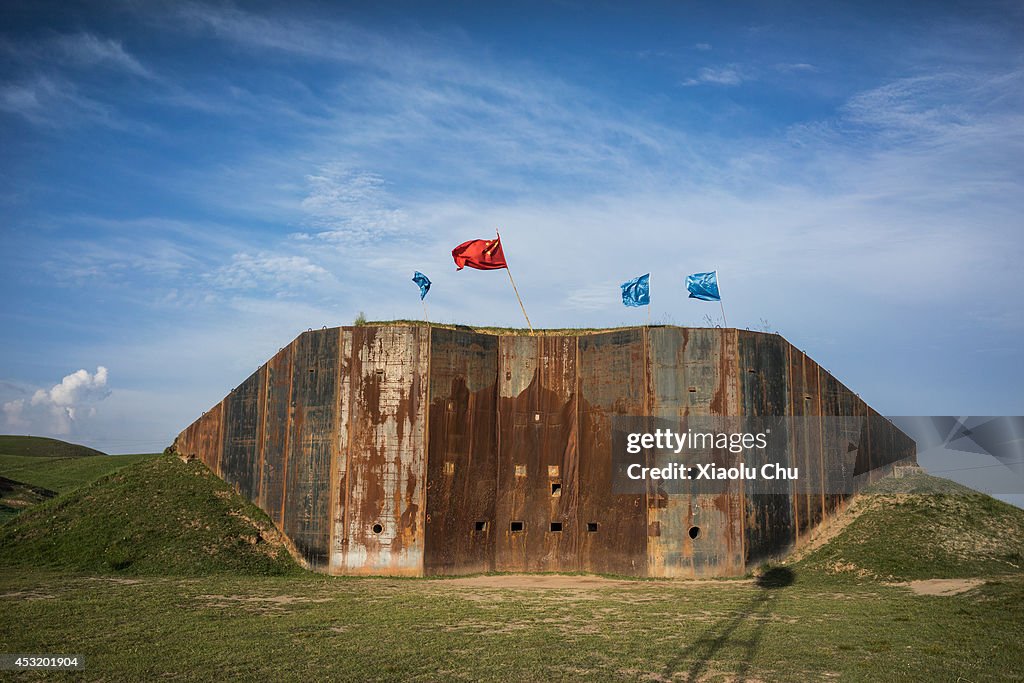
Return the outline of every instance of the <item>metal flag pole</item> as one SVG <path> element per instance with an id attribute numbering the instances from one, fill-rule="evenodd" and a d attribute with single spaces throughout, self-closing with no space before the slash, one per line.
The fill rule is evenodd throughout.
<path id="1" fill-rule="evenodd" d="M 719 294 L 719 301 L 721 309 L 723 315 L 723 319 L 724 327 L 728 328 L 728 325 L 724 309 L 724 304 L 722 303 L 721 292 L 720 280 L 718 276 L 718 271 L 714 270 L 715 274 L 716 282 L 718 286 Z"/>
<path id="2" fill-rule="evenodd" d="M 429 321 L 427 303 L 426 305 L 425 299 L 422 299 L 421 301 L 423 305 L 424 314 L 424 318 L 425 322 L 429 325 Z"/>
<path id="3" fill-rule="evenodd" d="M 530 320 L 526 312 L 521 298 L 507 263 L 507 257 L 505 257 L 505 269 L 508 275 L 516 296 L 529 328 L 531 335 L 535 334 Z M 496 233 L 499 244 L 500 242 L 500 234 L 496 229 Z"/>
<path id="4" fill-rule="evenodd" d="M 651 319 L 650 316 L 650 295 L 649 286 L 650 280 L 648 275 L 648 303 L 646 307 L 647 309 L 647 325 L 649 328 Z"/>

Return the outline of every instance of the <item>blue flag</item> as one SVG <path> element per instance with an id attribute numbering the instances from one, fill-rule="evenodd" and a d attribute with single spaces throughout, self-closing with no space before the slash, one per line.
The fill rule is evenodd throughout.
<path id="1" fill-rule="evenodd" d="M 636 307 L 650 304 L 649 281 L 650 274 L 649 273 L 627 281 L 621 285 L 622 293 L 622 300 L 624 305 L 630 307 Z"/>
<path id="2" fill-rule="evenodd" d="M 705 301 L 721 301 L 718 285 L 717 276 L 717 271 L 711 272 L 697 273 L 687 276 L 686 281 L 687 290 L 690 292 L 689 297 Z"/>
<path id="3" fill-rule="evenodd" d="M 417 270 L 411 280 L 418 285 L 420 289 L 421 299 L 422 301 L 424 299 L 431 286 L 431 282 L 427 276 Z"/>

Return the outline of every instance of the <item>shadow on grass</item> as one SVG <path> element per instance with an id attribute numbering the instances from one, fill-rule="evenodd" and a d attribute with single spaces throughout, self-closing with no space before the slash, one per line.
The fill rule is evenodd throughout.
<path id="1" fill-rule="evenodd" d="M 724 664 L 731 668 L 731 662 L 738 660 L 735 680 L 741 682 L 746 680 L 752 662 L 757 653 L 765 626 L 769 621 L 780 590 L 789 586 L 795 581 L 795 573 L 787 567 L 775 567 L 766 571 L 756 579 L 756 584 L 761 590 L 731 616 L 721 620 L 710 627 L 666 666 L 665 678 L 671 679 L 689 662 L 685 681 L 697 681 L 708 672 L 713 663 Z"/>

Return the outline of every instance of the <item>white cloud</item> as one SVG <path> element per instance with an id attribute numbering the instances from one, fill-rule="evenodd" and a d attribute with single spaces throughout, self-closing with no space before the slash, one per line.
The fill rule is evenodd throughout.
<path id="1" fill-rule="evenodd" d="M 388 196 L 384 179 L 377 174 L 347 170 L 337 165 L 331 165 L 306 178 L 311 190 L 301 203 L 301 208 L 310 216 L 309 223 L 321 229 L 317 237 L 336 242 L 365 242 L 387 236 L 406 234 L 411 230 L 406 213 L 400 209 L 394 208 L 394 201 Z"/>
<path id="2" fill-rule="evenodd" d="M 700 69 L 697 76 L 683 81 L 682 85 L 687 86 L 692 86 L 706 84 L 729 86 L 733 86 L 738 85 L 748 78 L 736 65 L 730 65 L 716 68 L 708 67 Z"/>
<path id="3" fill-rule="evenodd" d="M 149 128 L 145 125 L 122 118 L 114 108 L 82 93 L 74 83 L 61 77 L 37 74 L 19 81 L 0 84 L 0 110 L 20 116 L 34 125 L 50 128 L 61 128 L 84 124 L 98 125 L 117 130 L 135 133 L 150 132 Z"/>
<path id="4" fill-rule="evenodd" d="M 136 58 L 125 51 L 120 41 L 99 37 L 90 33 L 80 33 L 72 35 L 63 35 L 56 38 L 52 47 L 66 62 L 85 67 L 103 66 L 121 70 L 147 78 L 153 78 L 152 72 L 141 64 Z"/>
<path id="5" fill-rule="evenodd" d="M 74 87 L 68 82 L 44 76 L 38 76 L 20 82 L 3 84 L 0 88 L 0 110 L 21 116 L 32 123 L 58 127 L 71 117 L 80 117 L 92 120 L 104 120 L 108 118 L 108 110 L 102 105 L 87 97 L 79 95 Z"/>
<path id="6" fill-rule="evenodd" d="M 328 271 L 303 256 L 291 255 L 278 255 L 266 253 L 251 254 L 243 252 L 233 255 L 230 263 L 219 268 L 211 279 L 216 286 L 228 289 L 249 289 L 262 288 L 271 292 L 279 292 L 297 287 L 307 286 L 328 276 Z"/>
<path id="7" fill-rule="evenodd" d="M 17 399 L 3 403 L 3 410 L 8 428 L 21 431 L 28 431 L 38 434 L 62 436 L 72 434 L 81 420 L 96 416 L 96 404 L 112 394 L 108 386 L 108 368 L 99 365 L 94 374 L 82 369 L 68 375 L 48 390 L 38 389 L 30 399 Z"/>
<path id="8" fill-rule="evenodd" d="M 781 63 L 774 66 L 778 71 L 790 73 L 798 72 L 809 73 L 814 73 L 819 71 L 818 67 L 808 63 Z"/>

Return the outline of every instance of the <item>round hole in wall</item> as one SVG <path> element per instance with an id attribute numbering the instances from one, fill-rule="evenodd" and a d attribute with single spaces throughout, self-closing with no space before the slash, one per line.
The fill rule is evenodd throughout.
<path id="1" fill-rule="evenodd" d="M 373 533 L 378 534 L 382 533 L 384 528 L 382 524 L 378 523 L 375 523 L 372 527 L 372 529 Z"/>
<path id="2" fill-rule="evenodd" d="M 701 528 L 697 526 L 691 526 L 688 531 L 688 535 L 690 539 L 695 540 L 699 538 L 701 534 Z"/>

